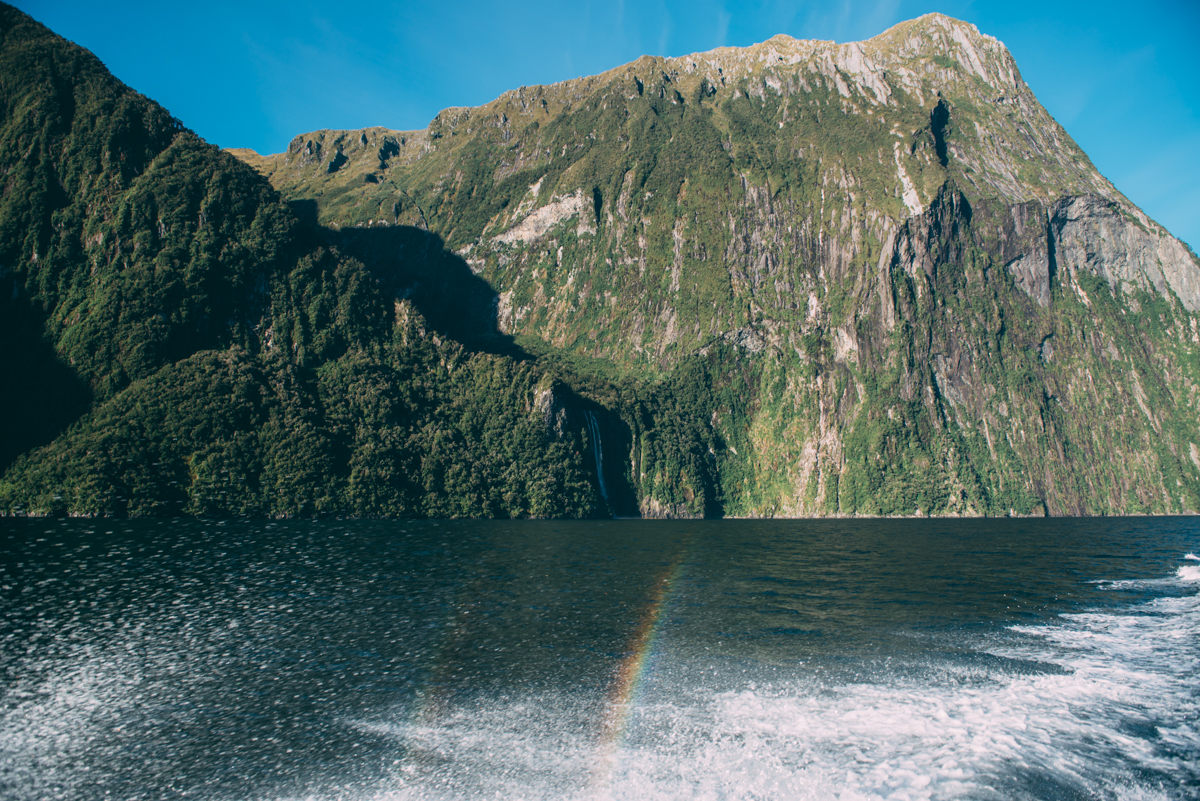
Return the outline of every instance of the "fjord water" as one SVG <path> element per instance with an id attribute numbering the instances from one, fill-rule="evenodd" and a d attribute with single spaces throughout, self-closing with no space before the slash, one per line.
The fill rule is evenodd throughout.
<path id="1" fill-rule="evenodd" d="M 0 585 L 0 796 L 7 798 L 397 799 L 780 798 L 1164 799 L 1200 798 L 1200 525 L 1196 518 L 1050 520 L 454 522 L 4 521 Z"/>

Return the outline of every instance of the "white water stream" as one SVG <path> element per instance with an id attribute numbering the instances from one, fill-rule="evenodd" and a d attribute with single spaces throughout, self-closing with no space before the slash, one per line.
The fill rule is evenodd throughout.
<path id="1" fill-rule="evenodd" d="M 600 492 L 605 501 L 609 500 L 607 488 L 604 477 L 603 466 L 602 444 L 598 422 L 591 411 L 584 411 L 594 452 Z"/>

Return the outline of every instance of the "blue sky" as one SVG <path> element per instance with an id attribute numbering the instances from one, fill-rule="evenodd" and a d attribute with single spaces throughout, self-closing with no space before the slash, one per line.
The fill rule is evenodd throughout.
<path id="1" fill-rule="evenodd" d="M 482 1 L 339 2 L 224 0 L 193 3 L 20 0 L 14 4 L 62 35 L 90 49 L 123 81 L 154 99 L 206 139 L 223 147 L 250 147 L 262 153 L 280 152 L 294 135 L 321 128 L 423 128 L 442 107 L 483 104 L 508 89 L 598 73 L 646 54 L 677 56 L 725 45 L 748 46 L 778 33 L 843 42 L 869 38 L 897 22 L 935 10 L 971 22 L 1008 45 L 1035 94 L 1116 186 L 1168 229 L 1200 251 L 1200 2 L 1193 0 L 1058 2 L 1054 0 L 867 0 L 734 2 L 730 0 Z"/>

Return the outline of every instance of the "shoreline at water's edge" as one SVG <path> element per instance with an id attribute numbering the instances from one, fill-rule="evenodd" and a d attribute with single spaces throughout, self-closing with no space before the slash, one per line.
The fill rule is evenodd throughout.
<path id="1" fill-rule="evenodd" d="M 1190 511 L 1179 513 L 1152 513 L 1109 515 L 1105 514 L 1087 515 L 959 515 L 953 514 L 921 515 L 867 515 L 841 514 L 805 517 L 765 516 L 731 516 L 704 518 L 670 517 L 559 518 L 547 517 L 507 518 L 462 517 L 450 518 L 412 518 L 341 515 L 293 516 L 193 516 L 185 515 L 170 517 L 142 516 L 123 516 L 73 513 L 65 515 L 9 513 L 0 513 L 0 519 L 59 520 L 71 519 L 124 521 L 226 521 L 247 522 L 302 521 L 363 521 L 408 523 L 485 521 L 490 522 L 625 522 L 633 521 L 664 522 L 771 521 L 874 520 L 971 520 L 1042 519 L 1046 520 L 1097 519 L 1113 520 L 1128 519 L 1200 518 L 1200 512 Z"/>

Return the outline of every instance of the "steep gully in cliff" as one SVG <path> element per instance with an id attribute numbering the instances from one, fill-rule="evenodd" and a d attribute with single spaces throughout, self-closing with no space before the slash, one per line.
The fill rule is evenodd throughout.
<path id="1" fill-rule="evenodd" d="M 603 467 L 602 444 L 598 424 L 593 413 L 589 410 L 584 412 L 592 442 L 600 493 L 605 502 L 609 503 L 609 495 L 605 481 Z"/>

